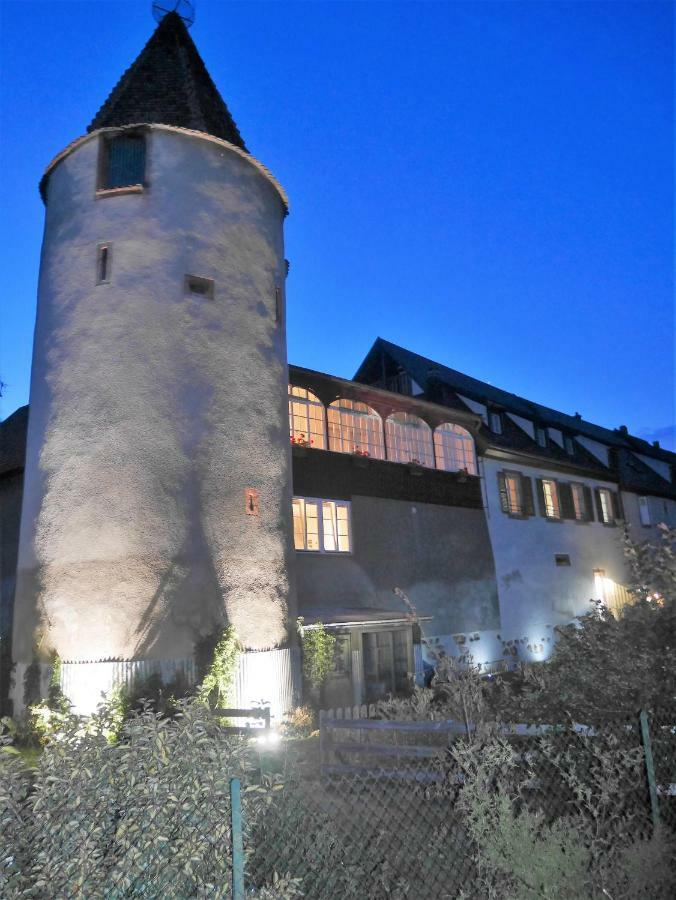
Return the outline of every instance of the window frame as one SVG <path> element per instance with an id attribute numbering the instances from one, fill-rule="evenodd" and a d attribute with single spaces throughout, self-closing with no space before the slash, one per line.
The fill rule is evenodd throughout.
<path id="1" fill-rule="evenodd" d="M 494 434 L 499 435 L 503 435 L 503 421 L 501 412 L 496 410 L 492 410 L 488 409 L 488 426 L 490 431 Z"/>
<path id="2" fill-rule="evenodd" d="M 97 249 L 96 264 L 97 268 L 96 273 L 96 285 L 109 284 L 111 280 L 112 250 L 112 243 L 108 241 L 97 243 Z"/>
<path id="3" fill-rule="evenodd" d="M 542 449 L 546 449 L 548 446 L 548 437 L 546 428 L 542 426 L 535 426 L 535 437 L 537 445 Z"/>
<path id="4" fill-rule="evenodd" d="M 505 487 L 505 493 L 507 500 L 507 514 L 513 517 L 526 518 L 523 486 L 521 473 L 510 471 L 503 471 L 503 475 Z M 516 489 L 515 493 L 518 499 L 518 504 L 516 508 L 512 503 L 512 499 L 510 489 L 510 481 L 514 482 Z"/>
<path id="5" fill-rule="evenodd" d="M 644 527 L 652 527 L 650 512 L 649 498 L 646 496 L 637 496 L 640 523 Z"/>
<path id="6" fill-rule="evenodd" d="M 469 475 L 478 475 L 478 469 L 475 442 L 470 432 L 462 426 L 451 422 L 442 422 L 433 429 L 432 437 L 436 469 L 441 471 L 454 472 L 465 472 Z M 449 449 L 452 458 L 453 468 L 442 464 L 446 459 L 445 449 Z M 448 438 L 444 441 L 444 434 Z"/>
<path id="7" fill-rule="evenodd" d="M 587 501 L 585 493 L 585 485 L 579 482 L 571 482 L 569 486 L 570 488 L 574 514 L 574 521 L 581 522 L 589 521 L 589 511 L 587 508 Z M 576 491 L 579 491 L 580 500 L 579 504 L 576 503 Z M 581 514 L 578 516 L 578 506 L 579 505 Z"/>
<path id="8" fill-rule="evenodd" d="M 99 143 L 97 166 L 96 196 L 100 197 L 130 193 L 140 193 L 144 191 L 147 185 L 148 147 L 148 129 L 134 128 L 105 133 L 100 136 Z M 110 186 L 110 148 L 114 141 L 127 138 L 139 138 L 143 144 L 143 176 L 142 180 L 119 185 Z"/>
<path id="9" fill-rule="evenodd" d="M 324 450 L 328 448 L 326 407 L 320 398 L 311 389 L 288 383 L 288 401 L 289 435 L 291 446 L 312 447 Z M 306 407 L 305 414 L 306 432 L 296 428 L 294 419 L 298 415 L 291 406 L 295 403 L 302 404 Z M 308 408 L 321 409 L 321 418 L 313 418 L 309 415 Z M 321 422 L 321 432 L 312 430 L 312 423 Z M 305 392 L 305 397 L 293 394 L 294 390 Z"/>
<path id="10" fill-rule="evenodd" d="M 543 514 L 546 519 L 552 521 L 562 521 L 561 498 L 558 483 L 555 479 L 547 478 L 539 479 L 542 489 Z M 549 497 L 546 489 L 549 488 Z"/>
<path id="11" fill-rule="evenodd" d="M 608 488 L 598 487 L 596 488 L 598 499 L 598 509 L 601 514 L 600 519 L 601 524 L 609 526 L 614 524 L 615 520 L 614 507 L 612 493 Z M 604 498 L 607 498 L 608 518 L 606 515 L 606 510 L 604 507 Z"/>
<path id="12" fill-rule="evenodd" d="M 385 437 L 382 418 L 376 410 L 363 401 L 339 396 L 326 407 L 326 425 L 328 449 L 334 452 L 348 453 L 380 460 L 386 459 Z M 365 424 L 366 444 L 352 440 L 362 431 L 357 424 L 360 416 Z M 354 410 L 357 405 L 364 410 Z M 351 433 L 351 438 L 346 437 L 346 432 Z M 332 414 L 338 420 L 332 422 Z M 352 404 L 352 406 L 343 406 L 339 404 Z M 368 440 L 375 436 L 375 441 Z"/>
<path id="13" fill-rule="evenodd" d="M 385 430 L 386 458 L 390 461 L 405 464 L 418 464 L 426 468 L 436 468 L 433 432 L 429 424 L 419 416 L 402 410 L 398 410 L 391 413 L 385 420 Z M 416 448 L 407 445 L 412 442 L 405 440 L 407 432 L 417 431 L 427 437 L 415 442 Z M 424 451 L 422 459 L 410 453 Z M 403 448 L 404 452 L 400 454 L 399 451 Z M 412 420 L 422 424 L 414 424 Z M 426 448 L 420 445 L 427 444 Z"/>
<path id="14" fill-rule="evenodd" d="M 292 498 L 292 528 L 294 539 L 294 552 L 315 555 L 348 556 L 353 554 L 353 535 L 351 511 L 351 501 L 329 498 L 308 497 L 295 495 Z M 346 509 L 348 549 L 344 550 L 338 549 L 325 549 L 325 524 L 324 504 L 334 504 L 336 509 L 341 508 Z M 305 504 L 317 504 L 317 538 L 319 546 L 315 549 L 307 546 L 307 517 L 303 511 L 303 519 L 304 547 L 296 547 L 296 519 L 295 512 L 297 500 Z M 340 538 L 337 526 L 335 537 Z M 336 526 L 339 524 L 336 516 Z"/>

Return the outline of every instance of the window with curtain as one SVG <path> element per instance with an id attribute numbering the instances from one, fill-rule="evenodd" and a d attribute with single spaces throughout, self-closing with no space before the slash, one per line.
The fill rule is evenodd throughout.
<path id="1" fill-rule="evenodd" d="M 331 403 L 327 410 L 329 450 L 350 453 L 381 459 L 385 458 L 382 421 L 377 412 L 362 402 L 342 398 Z"/>
<path id="2" fill-rule="evenodd" d="M 398 462 L 416 462 L 426 467 L 435 468 L 432 435 L 432 431 L 425 421 L 414 415 L 402 411 L 389 416 L 386 422 L 387 454 L 387 459 Z"/>
<path id="3" fill-rule="evenodd" d="M 296 550 L 301 550 L 328 553 L 349 553 L 351 549 L 350 506 L 349 501 L 337 501 L 314 498 L 294 497 L 292 501 L 294 536 L 294 545 Z"/>
<path id="4" fill-rule="evenodd" d="M 455 471 L 466 470 L 468 474 L 477 474 L 477 468 L 473 438 L 467 430 L 460 426 L 449 423 L 443 423 L 434 430 L 434 444 L 436 463 L 436 468 L 448 471 Z"/>
<path id="5" fill-rule="evenodd" d="M 291 444 L 299 445 L 322 449 L 326 448 L 324 405 L 312 392 L 306 389 L 289 385 L 289 423 Z"/>

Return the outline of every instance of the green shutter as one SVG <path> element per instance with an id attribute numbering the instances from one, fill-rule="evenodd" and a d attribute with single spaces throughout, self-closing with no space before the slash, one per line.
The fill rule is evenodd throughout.
<path id="1" fill-rule="evenodd" d="M 521 490 L 523 513 L 526 516 L 534 516 L 534 502 L 531 477 L 521 475 Z"/>
<path id="2" fill-rule="evenodd" d="M 536 487 L 538 500 L 538 505 L 541 516 L 546 517 L 546 508 L 544 492 L 543 485 L 543 479 L 535 479 L 536 483 Z"/>
<path id="3" fill-rule="evenodd" d="M 575 510 L 573 500 L 572 489 L 570 484 L 566 482 L 559 482 L 558 485 L 560 508 L 562 518 L 567 519 L 575 519 Z"/>
<path id="4" fill-rule="evenodd" d="M 587 486 L 583 486 L 585 510 L 584 521 L 594 522 L 594 514 L 593 501 L 591 489 Z"/>
<path id="5" fill-rule="evenodd" d="M 624 519 L 622 504 L 619 490 L 616 492 L 611 492 L 612 503 L 613 511 L 614 518 L 620 520 Z"/>
<path id="6" fill-rule="evenodd" d="M 506 484 L 505 473 L 501 471 L 497 473 L 498 486 L 501 508 L 504 513 L 510 513 L 509 501 Z"/>

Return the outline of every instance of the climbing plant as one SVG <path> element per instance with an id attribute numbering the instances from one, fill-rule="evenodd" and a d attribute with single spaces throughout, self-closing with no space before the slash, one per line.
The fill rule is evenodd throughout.
<path id="1" fill-rule="evenodd" d="M 234 701 L 234 682 L 240 646 L 233 627 L 229 624 L 221 634 L 214 648 L 212 660 L 202 681 L 197 690 L 197 699 L 206 705 L 220 707 L 227 707 L 232 705 Z"/>
<path id="2" fill-rule="evenodd" d="M 310 628 L 305 626 L 302 616 L 298 621 L 298 627 L 302 645 L 303 665 L 303 675 L 306 682 L 315 690 L 319 690 L 333 668 L 336 637 L 329 633 L 323 623 L 318 622 Z"/>

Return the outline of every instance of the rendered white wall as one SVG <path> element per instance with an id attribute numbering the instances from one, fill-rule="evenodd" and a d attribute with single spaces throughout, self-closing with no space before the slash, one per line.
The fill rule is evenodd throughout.
<path id="1" fill-rule="evenodd" d="M 574 481 L 591 487 L 605 487 L 615 491 L 618 485 L 541 469 L 503 463 L 489 458 L 483 458 L 488 506 L 488 522 L 496 569 L 501 621 L 501 638 L 505 641 L 527 638 L 525 646 L 550 633 L 547 628 L 565 623 L 590 610 L 590 601 L 595 595 L 593 573 L 594 568 L 604 569 L 607 577 L 619 583 L 626 583 L 626 572 L 621 545 L 622 529 L 597 522 L 584 523 L 570 520 L 550 521 L 539 514 L 535 497 L 536 515 L 525 519 L 513 518 L 502 512 L 496 474 L 503 470 L 515 471 L 531 478 L 557 478 L 561 481 Z M 555 566 L 555 554 L 569 554 L 571 566 Z"/>
<path id="2" fill-rule="evenodd" d="M 14 657 L 24 665 L 32 660 L 35 640 L 67 661 L 117 659 L 182 659 L 192 655 L 195 640 L 228 619 L 247 649 L 270 649 L 285 642 L 296 599 L 289 575 L 292 555 L 285 331 L 275 319 L 275 286 L 284 287 L 283 219 L 286 211 L 278 190 L 254 164 L 222 142 L 157 125 L 148 131 L 147 191 L 95 199 L 98 144 L 96 134 L 63 156 L 50 174 L 32 372 L 27 459 L 14 630 Z M 112 242 L 111 283 L 96 285 L 96 247 L 102 241 Z M 183 294 L 186 273 L 215 279 L 214 300 Z M 244 491 L 249 486 L 260 491 L 260 516 L 245 516 Z"/>

